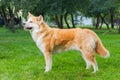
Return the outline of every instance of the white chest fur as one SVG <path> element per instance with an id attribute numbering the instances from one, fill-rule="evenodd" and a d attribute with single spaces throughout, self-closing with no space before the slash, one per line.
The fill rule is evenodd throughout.
<path id="1" fill-rule="evenodd" d="M 45 43 L 43 42 L 43 38 L 44 34 L 39 35 L 38 36 L 37 31 L 35 31 L 31 33 L 32 37 L 35 42 L 37 46 L 41 51 L 44 55 L 45 52 Z"/>

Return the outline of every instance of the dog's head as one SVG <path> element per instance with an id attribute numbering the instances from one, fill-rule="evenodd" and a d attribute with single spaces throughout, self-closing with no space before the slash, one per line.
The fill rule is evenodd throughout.
<path id="1" fill-rule="evenodd" d="M 40 27 L 40 25 L 43 21 L 43 17 L 41 15 L 37 17 L 33 15 L 30 13 L 28 13 L 28 18 L 26 22 L 23 22 L 23 26 L 25 30 L 38 30 Z"/>

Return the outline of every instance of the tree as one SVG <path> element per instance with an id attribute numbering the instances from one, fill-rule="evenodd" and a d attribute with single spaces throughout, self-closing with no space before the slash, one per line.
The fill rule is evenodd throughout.
<path id="1" fill-rule="evenodd" d="M 17 15 L 14 11 L 16 10 L 15 1 L 13 0 L 1 0 L 0 5 L 0 15 L 2 18 L 4 22 L 6 28 L 7 28 L 13 32 L 15 32 L 15 29 L 17 29 L 13 26 L 17 23 L 18 24 L 21 20 L 19 19 L 22 19 L 15 16 Z"/>
<path id="2" fill-rule="evenodd" d="M 23 16 L 26 17 L 27 17 L 27 13 L 30 12 L 35 15 L 40 15 L 41 13 L 44 17 L 49 16 L 53 19 L 54 18 L 59 28 L 63 28 L 63 22 L 64 20 L 68 28 L 75 27 L 74 22 L 74 14 L 77 12 L 79 12 L 86 17 L 92 17 L 96 18 L 96 28 L 102 28 L 102 25 L 104 22 L 109 30 L 109 23 L 111 23 L 111 28 L 114 28 L 114 19 L 116 16 L 116 11 L 119 14 L 118 4 L 120 3 L 119 0 L 68 0 L 70 1 L 62 0 L 35 0 L 37 1 L 29 0 L 2 0 L 0 4 L 0 14 L 2 17 L 6 25 L 10 24 L 9 23 L 9 19 L 11 22 L 17 14 L 17 13 L 19 10 L 23 10 Z M 69 25 L 68 20 L 68 19 L 71 20 L 72 26 Z M 13 10 L 14 8 L 14 12 Z"/>
<path id="3" fill-rule="evenodd" d="M 101 23 L 105 23 L 108 29 L 109 29 L 109 23 L 111 23 L 111 28 L 114 28 L 114 20 L 116 9 L 118 6 L 116 6 L 116 3 L 119 3 L 116 1 L 120 1 L 118 0 L 90 0 L 90 4 L 88 5 L 90 5 L 88 9 L 87 10 L 87 16 L 94 17 L 96 17 L 96 28 L 99 28 L 100 24 Z"/>

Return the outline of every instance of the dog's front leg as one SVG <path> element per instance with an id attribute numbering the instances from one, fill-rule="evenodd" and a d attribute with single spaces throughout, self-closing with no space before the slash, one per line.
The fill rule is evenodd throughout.
<path id="1" fill-rule="evenodd" d="M 45 58 L 45 64 L 46 62 L 45 72 L 47 72 L 51 70 L 52 66 L 52 56 L 51 52 L 47 52 L 44 54 Z"/>

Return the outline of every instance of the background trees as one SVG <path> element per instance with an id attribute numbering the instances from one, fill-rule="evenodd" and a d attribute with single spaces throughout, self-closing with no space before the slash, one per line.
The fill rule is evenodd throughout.
<path id="1" fill-rule="evenodd" d="M 120 2 L 119 0 L 68 0 L 70 1 L 62 0 L 29 0 L 1 0 L 0 3 L 0 16 L 3 20 L 5 25 L 8 26 L 8 24 L 13 20 L 14 22 L 14 19 L 17 15 L 17 19 L 19 18 L 17 14 L 18 11 L 21 10 L 22 10 L 23 16 L 26 17 L 28 11 L 36 15 L 40 15 L 41 13 L 44 17 L 48 16 L 53 19 L 54 19 L 59 28 L 63 28 L 63 22 L 64 20 L 68 28 L 70 28 L 75 27 L 74 20 L 74 13 L 75 15 L 78 11 L 79 12 L 83 15 L 87 17 L 91 17 L 94 18 L 95 22 L 96 29 L 101 28 L 103 23 L 106 24 L 108 30 L 110 27 L 108 26 L 111 26 L 111 28 L 114 28 L 114 25 L 116 18 L 119 18 L 120 12 L 119 8 Z M 72 26 L 69 25 L 68 20 L 71 21 Z"/>
<path id="2" fill-rule="evenodd" d="M 18 12 L 19 9 L 20 11 L 20 7 L 16 7 L 19 5 L 13 0 L 3 0 L 5 1 L 1 0 L 0 3 L 0 17 L 1 19 L 4 23 L 5 27 L 9 29 L 13 32 L 15 31 L 15 26 L 14 25 L 18 24 L 21 22 L 21 18 L 22 17 L 18 16 L 17 12 Z"/>

